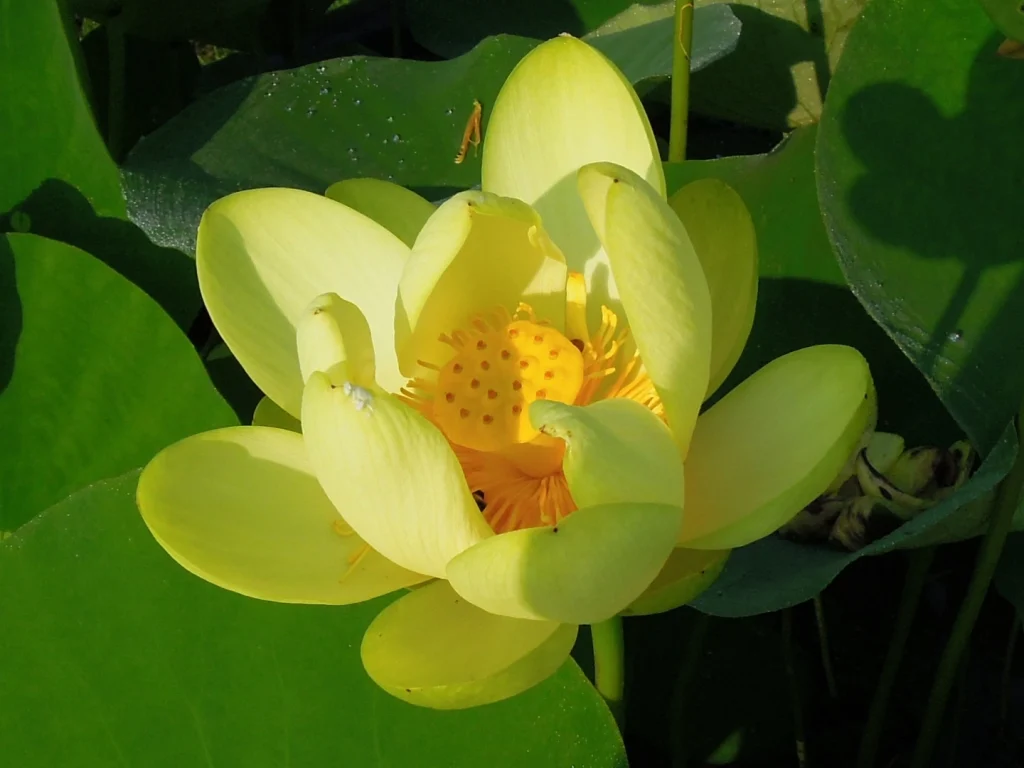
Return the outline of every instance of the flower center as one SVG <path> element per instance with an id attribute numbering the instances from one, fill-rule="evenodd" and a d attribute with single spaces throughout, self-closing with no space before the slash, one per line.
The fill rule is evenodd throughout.
<path id="1" fill-rule="evenodd" d="M 539 398 L 580 405 L 611 397 L 632 398 L 662 417 L 662 403 L 635 350 L 629 342 L 629 335 L 612 310 L 602 307 L 600 327 L 593 334 L 587 329 L 585 287 L 582 275 L 571 273 L 567 288 L 567 336 L 536 319 L 528 306 L 522 304 L 514 317 L 502 309 L 473 318 L 467 327 L 440 337 L 456 351 L 443 367 L 421 360 L 421 365 L 436 372 L 436 376 L 412 379 L 402 391 L 404 399 L 443 431 L 460 463 L 469 486 L 491 528 L 498 533 L 539 526 L 552 526 L 577 509 L 561 468 L 565 443 L 537 432 L 529 421 L 528 406 Z"/>
<path id="2" fill-rule="evenodd" d="M 488 317 L 475 318 L 470 327 L 442 337 L 457 352 L 439 371 L 435 389 L 432 418 L 452 443 L 483 452 L 502 452 L 537 440 L 541 435 L 530 423 L 528 407 L 533 401 L 547 399 L 572 404 L 581 388 L 584 378 L 584 362 L 581 352 L 561 333 L 532 319 L 512 318 L 500 312 Z"/>

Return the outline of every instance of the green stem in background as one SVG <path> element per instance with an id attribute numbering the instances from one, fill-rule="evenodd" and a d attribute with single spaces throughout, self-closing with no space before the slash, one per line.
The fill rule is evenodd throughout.
<path id="1" fill-rule="evenodd" d="M 896 622 L 870 708 L 867 722 L 861 740 L 857 761 L 857 768 L 873 768 L 885 722 L 889 698 L 897 675 L 926 580 L 927 574 L 935 555 L 935 547 L 921 548 L 908 552 L 908 566 L 897 614 Z"/>
<path id="2" fill-rule="evenodd" d="M 830 697 L 834 699 L 838 697 L 838 691 L 829 648 L 827 630 L 821 593 L 813 599 L 822 662 L 828 690 Z"/>
<path id="3" fill-rule="evenodd" d="M 794 646 L 792 608 L 787 608 L 782 611 L 782 634 L 783 656 L 786 675 L 790 690 L 794 729 L 795 749 L 798 768 L 803 768 L 807 765 L 806 732 L 802 698 L 799 681 L 796 671 L 796 654 Z"/>
<path id="4" fill-rule="evenodd" d="M 623 702 L 625 682 L 624 667 L 624 649 L 622 619 L 618 616 L 591 626 L 591 632 L 594 655 L 595 675 L 595 686 L 604 698 L 613 714 L 621 731 L 624 724 L 624 709 Z"/>
<path id="5" fill-rule="evenodd" d="M 119 14 L 110 18 L 105 24 L 107 40 L 108 66 L 107 133 L 107 148 L 115 162 L 123 160 L 122 153 L 125 88 L 125 48 L 124 25 L 122 18 Z"/>
<path id="6" fill-rule="evenodd" d="M 695 615 L 689 635 L 687 649 L 674 686 L 669 706 L 669 716 L 671 743 L 674 768 L 684 768 L 688 764 L 687 743 L 686 739 L 689 734 L 684 727 L 687 695 L 691 688 L 702 656 L 702 652 L 709 622 L 709 615 L 694 611 Z"/>
<path id="7" fill-rule="evenodd" d="M 390 15 L 392 38 L 392 58 L 400 58 L 402 49 L 401 41 L 403 10 L 404 0 L 391 0 Z"/>
<path id="8" fill-rule="evenodd" d="M 1017 417 L 1018 453 L 1012 469 L 1000 486 L 994 512 L 987 531 L 981 543 L 974 572 L 937 669 L 924 718 L 911 763 L 909 768 L 926 768 L 932 764 L 931 759 L 941 727 L 946 705 L 961 659 L 966 648 L 996 568 L 1015 513 L 1021 501 L 1021 492 L 1024 485 L 1024 451 L 1020 445 L 1020 416 Z"/>
<path id="9" fill-rule="evenodd" d="M 1021 616 L 1015 612 L 1010 628 L 1002 671 L 999 712 L 1000 730 L 1004 734 L 1007 722 L 1010 690 L 1010 678 L 1017 641 L 1021 632 Z"/>
<path id="10" fill-rule="evenodd" d="M 692 0 L 676 0 L 673 48 L 673 66 L 671 84 L 671 108 L 669 149 L 667 159 L 671 162 L 683 161 L 686 151 L 689 107 L 690 65 L 693 31 L 693 20 L 694 8 Z"/>

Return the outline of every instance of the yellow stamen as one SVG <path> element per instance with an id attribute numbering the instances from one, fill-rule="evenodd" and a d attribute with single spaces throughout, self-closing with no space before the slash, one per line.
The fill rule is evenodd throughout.
<path id="1" fill-rule="evenodd" d="M 492 529 L 499 533 L 531 527 L 553 526 L 577 508 L 569 491 L 561 466 L 565 443 L 539 433 L 529 422 L 528 405 L 540 398 L 581 405 L 605 398 L 620 397 L 636 400 L 663 418 L 663 405 L 627 333 L 612 310 L 602 306 L 602 323 L 595 334 L 587 333 L 585 284 L 579 273 L 569 273 L 566 336 L 535 318 L 530 308 L 522 304 L 514 317 L 502 309 L 472 318 L 466 327 L 440 336 L 456 353 L 443 367 L 423 362 L 424 369 L 437 372 L 436 378 L 413 378 L 402 391 L 403 398 L 435 423 L 448 438 L 464 472 L 468 484 Z"/>

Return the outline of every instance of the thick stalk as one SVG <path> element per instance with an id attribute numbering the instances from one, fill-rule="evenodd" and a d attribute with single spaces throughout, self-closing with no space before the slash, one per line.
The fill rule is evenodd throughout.
<path id="1" fill-rule="evenodd" d="M 624 723 L 624 707 L 623 702 L 625 682 L 624 667 L 624 648 L 622 622 L 621 617 L 616 617 L 591 626 L 591 632 L 594 655 L 595 673 L 595 686 L 604 698 L 621 729 Z"/>
<path id="2" fill-rule="evenodd" d="M 929 568 L 934 558 L 935 547 L 929 547 L 909 551 L 908 567 L 898 609 L 896 622 L 873 699 L 859 749 L 857 768 L 873 768 L 875 762 L 886 715 L 889 698 L 899 669 Z"/>
<path id="3" fill-rule="evenodd" d="M 671 83 L 671 104 L 670 135 L 668 157 L 668 161 L 682 161 L 686 154 L 689 106 L 690 64 L 693 33 L 693 18 L 694 8 L 692 0 L 676 0 L 673 49 L 673 67 Z"/>
<path id="4" fill-rule="evenodd" d="M 968 643 L 994 573 L 1015 513 L 1021 500 L 1021 490 L 1024 485 L 1024 451 L 1020 445 L 1020 416 L 1017 417 L 1018 453 L 1014 465 L 1000 487 L 994 512 L 979 549 L 976 566 L 949 639 L 938 665 L 921 730 L 919 734 L 910 768 L 926 768 L 931 765 L 931 759 L 940 730 L 949 694 L 956 677 L 956 672 Z"/>

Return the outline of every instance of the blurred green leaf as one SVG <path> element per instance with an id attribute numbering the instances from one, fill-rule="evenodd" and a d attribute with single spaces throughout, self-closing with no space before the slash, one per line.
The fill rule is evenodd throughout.
<path id="1" fill-rule="evenodd" d="M 165 313 L 143 292 L 84 251 L 31 234 L 0 235 L 0 422 L 3 426 L 3 449 L 0 453 L 0 530 L 12 531 L 38 513 L 83 486 L 139 466 L 169 443 L 200 431 L 236 423 L 233 414 L 210 383 L 190 343 Z"/>
<path id="2" fill-rule="evenodd" d="M 1024 41 L 1024 4 L 1019 0 L 978 0 L 999 30 L 1009 38 L 1019 41 Z"/>
<path id="3" fill-rule="evenodd" d="M 5 33 L 0 38 L 0 135 L 8 137 L 0 146 L 0 231 L 28 231 L 85 249 L 146 291 L 186 330 L 192 322 L 200 303 L 194 265 L 175 251 L 155 247 L 138 228 L 127 221 L 118 171 L 98 131 L 76 68 L 77 41 L 68 36 L 55 0 L 40 0 L 28 3 L 11 0 L 0 0 L 0 25 Z"/>
<path id="4" fill-rule="evenodd" d="M 260 31 L 263 15 L 272 0 L 178 0 L 172 3 L 161 0 L 67 0 L 73 13 L 99 21 L 107 21 L 116 18 L 124 30 L 150 39 L 163 41 L 174 40 L 182 41 L 195 40 L 222 45 L 243 47 L 251 44 Z"/>
<path id="5" fill-rule="evenodd" d="M 834 257 L 818 206 L 814 174 L 815 127 L 795 130 L 781 147 L 765 155 L 665 164 L 669 192 L 691 181 L 711 176 L 734 186 L 749 208 L 758 234 L 760 285 L 754 327 L 747 346 L 723 393 L 772 359 L 795 349 L 819 343 L 844 343 L 858 348 L 870 362 L 879 397 L 879 428 L 904 434 L 910 444 L 948 444 L 962 435 L 916 369 L 866 313 L 846 285 Z M 717 582 L 693 604 L 698 609 L 715 615 L 742 616 L 777 610 L 812 598 L 848 565 L 864 555 L 971 537 L 983 531 L 988 519 L 987 495 L 1007 471 L 1016 452 L 1015 438 L 1010 434 L 989 454 L 981 469 L 956 495 L 858 553 L 837 552 L 822 545 L 796 543 L 773 536 L 734 552 Z"/>
<path id="6" fill-rule="evenodd" d="M 5 762 L 20 768 L 137 765 L 152 768 L 209 765 L 254 768 L 350 766 L 508 766 L 626 768 L 623 746 L 609 710 L 572 660 L 552 678 L 518 698 L 473 710 L 442 712 L 416 708 L 384 694 L 364 675 L 358 650 L 366 625 L 390 598 L 347 607 L 284 605 L 250 599 L 214 587 L 187 573 L 167 556 L 147 531 L 133 503 L 138 472 L 131 472 L 71 495 L 0 546 L 0 658 L 18 662 L 5 664 L 0 720 Z"/>
<path id="7" fill-rule="evenodd" d="M 925 4 L 877 0 L 870 5 L 851 34 L 830 91 L 817 142 L 817 173 L 822 211 L 843 271 L 861 302 L 926 377 L 973 442 L 984 451 L 994 445 L 1024 394 L 1024 252 L 1021 248 L 1021 192 L 1024 175 L 1024 97 L 1024 67 L 995 53 L 1002 39 L 976 0 L 940 0 Z"/>
<path id="8" fill-rule="evenodd" d="M 641 91 L 654 82 L 669 80 L 672 72 L 673 48 L 674 1 L 655 5 L 634 5 L 585 36 L 585 40 L 600 50 L 617 64 L 627 78 Z M 690 59 L 691 72 L 695 72 L 734 52 L 741 35 L 741 23 L 727 5 L 722 5 L 698 10 L 694 12 L 692 53 Z"/>
<path id="9" fill-rule="evenodd" d="M 580 37 L 630 7 L 632 0 L 520 0 L 514 3 L 487 2 L 483 4 L 477 0 L 406 0 L 405 13 L 410 32 L 418 43 L 442 58 L 454 58 L 469 51 L 489 36 L 507 34 L 546 39 L 565 33 Z"/>
<path id="10" fill-rule="evenodd" d="M 480 178 L 480 154 L 471 151 L 462 165 L 453 163 L 475 98 L 484 105 L 484 131 L 496 93 L 517 61 L 537 43 L 520 37 L 491 38 L 469 53 L 453 61 L 429 62 L 357 57 L 334 60 L 239 81 L 202 99 L 143 141 L 130 154 L 123 173 L 131 217 L 158 243 L 192 252 L 200 215 L 213 200 L 239 189 L 263 186 L 297 187 L 322 193 L 331 183 L 357 175 L 384 178 L 414 188 L 434 199 L 477 184 Z"/>
<path id="11" fill-rule="evenodd" d="M 823 96 L 829 85 L 830 74 L 838 61 L 846 36 L 867 0 L 816 0 L 807 3 L 788 0 L 733 0 L 730 4 L 743 29 L 738 45 L 731 55 L 712 64 L 692 80 L 691 106 L 694 111 L 708 116 L 776 130 L 813 124 L 820 118 Z M 698 9 L 723 3 L 728 0 L 696 0 Z M 695 23 L 695 35 L 700 31 Z"/>
<path id="12" fill-rule="evenodd" d="M 96 128 L 79 75 L 78 64 L 69 41 L 76 38 L 62 17 L 56 0 L 0 0 L 0 95 L 0 134 L 4 139 L 0 144 L 0 213 L 10 211 L 47 179 L 58 179 L 78 188 L 99 216 L 123 216 L 125 211 L 117 171 Z"/>

